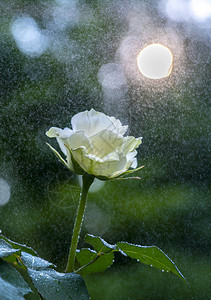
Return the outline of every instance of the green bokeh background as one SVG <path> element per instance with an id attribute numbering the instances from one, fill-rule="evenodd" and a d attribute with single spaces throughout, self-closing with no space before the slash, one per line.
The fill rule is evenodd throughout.
<path id="1" fill-rule="evenodd" d="M 143 136 L 143 143 L 140 148 L 138 156 L 139 164 L 146 166 L 137 174 L 143 179 L 139 181 L 107 182 L 99 192 L 90 193 L 85 220 L 81 233 L 80 247 L 86 247 L 83 238 L 86 232 L 102 236 L 107 242 L 114 243 L 121 240 L 143 245 L 155 245 L 162 249 L 176 264 L 189 283 L 188 287 L 177 277 L 167 273 L 163 273 L 120 256 L 116 256 L 116 262 L 105 273 L 87 276 L 85 280 L 92 300 L 181 299 L 210 299 L 211 262 L 210 257 L 210 230 L 209 147 L 210 49 L 197 30 L 193 41 L 187 34 L 185 28 L 175 28 L 181 35 L 185 51 L 189 51 L 185 63 L 187 74 L 172 73 L 172 83 L 163 89 L 141 86 L 136 82 L 128 80 L 127 96 L 129 100 L 128 117 L 131 135 Z M 109 114 L 104 103 L 105 97 L 97 76 L 99 70 L 102 65 L 114 61 L 116 51 L 123 37 L 127 34 L 128 24 L 118 16 L 117 6 L 114 1 L 79 1 L 78 6 L 83 10 L 92 9 L 92 17 L 88 24 L 79 24 L 65 30 L 65 35 L 77 42 L 77 49 L 73 48 L 80 58 L 64 62 L 58 61 L 49 49 L 40 57 L 29 57 L 18 49 L 10 30 L 11 24 L 15 18 L 24 15 L 32 16 L 41 28 L 45 29 L 43 12 L 56 4 L 52 1 L 20 1 L 1 1 L 0 53 L 1 139 L 1 154 L 0 177 L 7 181 L 11 189 L 10 201 L 0 208 L 1 229 L 4 235 L 13 240 L 31 246 L 44 258 L 56 264 L 60 270 L 64 270 L 66 262 L 78 200 L 79 191 L 70 187 L 78 184 L 77 178 L 70 173 L 59 163 L 45 144 L 48 139 L 44 133 L 52 126 L 65 127 L 70 125 L 70 118 L 77 112 L 92 108 Z M 159 1 L 133 1 L 133 8 L 143 3 L 151 19 L 156 19 L 160 28 L 167 28 L 166 19 L 155 10 Z M 141 105 L 140 99 L 153 103 L 153 108 Z M 63 49 L 60 55 L 67 55 L 68 49 Z M 125 111 L 117 111 L 117 116 L 125 115 Z M 51 140 L 52 145 L 58 149 L 56 142 Z"/>

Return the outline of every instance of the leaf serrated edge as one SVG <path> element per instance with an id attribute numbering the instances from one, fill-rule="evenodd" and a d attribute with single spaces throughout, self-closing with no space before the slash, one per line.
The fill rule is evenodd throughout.
<path id="1" fill-rule="evenodd" d="M 178 273 L 178 275 L 170 270 L 169 272 L 173 273 L 178 276 L 188 285 L 189 285 L 189 284 L 186 279 L 179 270 L 175 263 L 169 258 L 167 254 L 158 247 L 154 245 L 152 246 L 144 246 L 132 244 L 130 244 L 126 242 L 117 242 L 117 247 L 120 248 L 118 244 L 121 243 L 128 245 L 129 245 L 142 248 L 153 248 L 153 247 L 157 249 L 164 254 L 165 257 L 173 264 L 175 268 Z M 166 267 L 167 266 L 159 261 L 157 261 L 149 256 L 142 254 L 141 255 L 150 259 L 151 260 L 155 261 L 160 264 Z M 127 249 L 126 252 L 137 253 L 137 252 L 132 251 L 128 250 Z M 126 250 L 121 249 L 119 249 L 128 256 L 124 251 Z"/>
<path id="2" fill-rule="evenodd" d="M 86 234 L 85 239 L 85 241 L 93 246 L 94 249 L 94 247 L 91 242 L 86 239 L 90 237 L 92 238 L 101 239 L 99 240 L 103 243 L 103 247 L 101 248 L 102 250 L 104 246 L 105 248 L 106 247 L 111 250 L 111 251 L 116 250 L 116 244 L 114 245 L 112 245 L 108 243 L 102 238 L 98 236 L 95 236 L 91 234 Z M 99 251 L 98 252 L 98 253 L 102 251 L 101 250 Z M 96 249 L 95 250 L 96 252 Z"/>
<path id="3" fill-rule="evenodd" d="M 25 249 L 26 250 L 25 251 L 25 253 L 27 249 L 28 250 L 31 252 L 27 252 L 28 253 L 35 256 L 38 256 L 38 253 L 30 247 L 26 246 L 27 245 L 17 243 L 13 241 L 12 241 L 4 236 L 2 235 L 0 235 L 0 239 L 3 239 L 5 241 L 11 246 L 15 249 L 18 249 L 21 251 L 24 251 L 25 250 L 22 250 L 18 248 L 14 248 L 16 247 L 20 247 Z"/>

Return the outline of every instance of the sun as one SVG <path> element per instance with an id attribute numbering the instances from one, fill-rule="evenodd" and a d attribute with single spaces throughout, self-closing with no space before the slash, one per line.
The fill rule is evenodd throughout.
<path id="1" fill-rule="evenodd" d="M 172 53 L 169 48 L 160 44 L 156 43 L 147 46 L 141 50 L 137 57 L 137 61 L 138 67 L 141 73 L 146 77 L 152 79 L 160 79 L 166 77 L 170 75 L 173 67 L 173 57 Z"/>

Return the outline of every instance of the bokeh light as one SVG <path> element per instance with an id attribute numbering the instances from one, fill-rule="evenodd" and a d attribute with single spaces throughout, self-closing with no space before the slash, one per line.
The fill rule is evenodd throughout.
<path id="1" fill-rule="evenodd" d="M 192 11 L 193 16 L 196 20 L 202 22 L 200 21 L 205 21 L 209 18 L 211 18 L 211 1 L 209 0 L 191 0 L 190 3 L 191 13 Z"/>
<path id="2" fill-rule="evenodd" d="M 38 57 L 43 54 L 48 47 L 49 43 L 48 37 L 46 36 L 42 30 L 40 30 L 37 24 L 33 18 L 26 16 L 25 16 L 17 18 L 12 24 L 11 27 L 11 31 L 16 43 L 19 50 L 23 52 L 25 54 L 32 57 Z"/>
<path id="3" fill-rule="evenodd" d="M 164 2 L 165 4 L 165 12 L 167 13 L 168 17 L 176 21 L 191 21 L 193 20 L 197 22 L 207 22 L 210 17 L 211 19 L 211 1 L 209 0 L 188 0 L 190 1 L 182 0 L 168 0 Z"/>
<path id="4" fill-rule="evenodd" d="M 191 16 L 190 13 L 190 6 L 188 1 L 180 0 L 167 0 L 169 1 L 165 2 L 165 11 L 169 18 L 170 18 L 175 21 L 184 21 L 184 20 L 188 21 Z"/>
<path id="5" fill-rule="evenodd" d="M 140 71 L 144 76 L 149 78 L 152 79 L 158 79 L 163 78 L 169 76 L 172 70 L 173 66 L 173 56 L 170 50 L 166 47 L 160 44 L 151 44 L 144 48 L 138 55 L 137 59 L 138 67 Z"/>
<path id="6" fill-rule="evenodd" d="M 2 206 L 8 203 L 10 198 L 10 187 L 6 180 L 5 180 L 2 178 L 0 178 L 0 206 Z"/>

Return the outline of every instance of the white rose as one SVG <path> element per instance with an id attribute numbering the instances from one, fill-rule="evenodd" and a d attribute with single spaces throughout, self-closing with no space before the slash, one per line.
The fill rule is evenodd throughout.
<path id="1" fill-rule="evenodd" d="M 85 172 L 101 179 L 111 179 L 124 174 L 130 167 L 135 168 L 137 167 L 137 160 L 135 157 L 137 154 L 136 148 L 141 144 L 142 137 L 136 138 L 132 136 L 124 136 L 128 126 L 122 126 L 121 122 L 113 117 L 109 117 L 102 113 L 92 109 L 89 111 L 80 112 L 71 118 L 72 129 L 66 128 L 62 129 L 55 127 L 50 128 L 46 135 L 51 138 L 56 138 L 62 151 L 66 157 L 66 162 L 55 149 L 49 145 L 50 147 L 61 161 L 72 171 L 78 174 L 84 174 Z"/>

